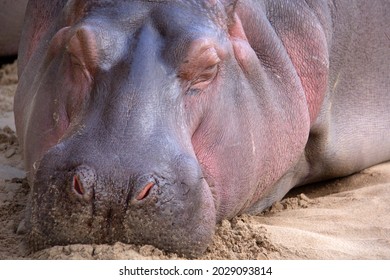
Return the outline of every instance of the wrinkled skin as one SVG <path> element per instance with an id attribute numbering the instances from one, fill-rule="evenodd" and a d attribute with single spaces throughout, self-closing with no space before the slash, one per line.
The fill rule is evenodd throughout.
<path id="1" fill-rule="evenodd" d="M 0 3 L 0 57 L 5 56 L 12 56 L 17 54 L 20 35 L 22 30 L 23 20 L 26 7 L 28 0 L 2 0 Z"/>
<path id="2" fill-rule="evenodd" d="M 371 165 L 390 159 L 389 74 L 390 70 L 388 1 L 353 1 L 344 7 L 341 1 L 259 1 L 255 0 L 229 1 L 206 0 L 178 1 L 56 1 L 30 1 L 20 48 L 19 61 L 20 82 L 15 99 L 15 112 L 17 132 L 24 151 L 26 171 L 32 188 L 25 224 L 32 249 L 37 250 L 51 245 L 75 243 L 112 243 L 118 241 L 151 245 L 192 257 L 203 252 L 211 240 L 216 223 L 242 213 L 257 213 L 283 197 L 287 191 L 295 186 L 350 174 Z M 368 25 L 364 18 L 373 19 Z"/>

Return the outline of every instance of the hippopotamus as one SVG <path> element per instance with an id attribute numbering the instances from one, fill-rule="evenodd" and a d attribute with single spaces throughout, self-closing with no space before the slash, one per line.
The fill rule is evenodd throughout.
<path id="1" fill-rule="evenodd" d="M 0 57 L 7 56 L 13 56 L 17 54 L 19 40 L 22 28 L 23 20 L 26 7 L 28 0 L 4 0 L 0 2 Z"/>
<path id="2" fill-rule="evenodd" d="M 24 225 L 29 246 L 32 250 L 75 243 L 114 243 L 151 244 L 163 250 L 191 257 L 198 256 L 206 250 L 218 223 L 244 213 L 257 214 L 281 199 L 294 187 L 348 175 L 390 159 L 390 16 L 390 2 L 386 0 L 325 1 L 321 0 L 124 0 L 120 1 L 96 0 L 58 0 L 45 2 L 32 0 L 28 3 L 18 60 L 20 80 L 15 99 L 15 115 L 17 134 L 23 151 L 26 171 L 31 188 Z"/>

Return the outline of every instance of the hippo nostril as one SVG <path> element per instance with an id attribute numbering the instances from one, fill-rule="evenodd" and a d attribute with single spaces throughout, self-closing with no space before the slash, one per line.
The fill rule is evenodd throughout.
<path id="1" fill-rule="evenodd" d="M 76 192 L 81 195 L 82 195 L 86 192 L 85 191 L 83 187 L 81 181 L 80 183 L 80 178 L 76 175 L 74 175 L 73 180 L 73 187 Z"/>
<path id="2" fill-rule="evenodd" d="M 153 187 L 156 184 L 153 182 L 149 182 L 142 190 L 138 195 L 136 198 L 137 200 L 141 200 L 145 199 L 148 195 L 150 191 Z"/>
<path id="3" fill-rule="evenodd" d="M 72 182 L 71 186 L 74 194 L 79 198 L 88 201 L 90 201 L 93 195 L 94 191 L 94 187 L 96 183 L 97 179 L 97 177 L 94 169 L 88 166 L 82 165 L 81 165 L 77 167 L 72 171 L 71 172 L 71 178 Z"/>

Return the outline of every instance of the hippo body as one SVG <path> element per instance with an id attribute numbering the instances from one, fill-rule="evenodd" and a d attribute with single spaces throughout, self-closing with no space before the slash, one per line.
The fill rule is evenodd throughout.
<path id="1" fill-rule="evenodd" d="M 154 245 L 165 250 L 191 256 L 199 255 L 207 248 L 217 223 L 243 213 L 258 213 L 280 199 L 293 187 L 347 175 L 390 159 L 390 77 L 390 2 L 385 0 L 327 1 L 245 0 L 131 1 L 57 1 L 29 1 L 18 58 L 20 79 L 15 101 L 15 115 L 17 132 L 24 154 L 31 193 L 25 221 L 31 247 L 35 250 L 56 244 L 121 242 Z"/>
<path id="2" fill-rule="evenodd" d="M 17 54 L 19 40 L 22 28 L 24 15 L 26 7 L 28 0 L 4 0 L 0 2 L 0 57 L 5 56 L 12 56 Z"/>

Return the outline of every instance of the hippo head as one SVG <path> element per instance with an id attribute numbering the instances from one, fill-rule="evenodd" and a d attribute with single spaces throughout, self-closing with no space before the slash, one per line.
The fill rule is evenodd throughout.
<path id="1" fill-rule="evenodd" d="M 216 223 L 245 211 L 264 196 L 270 188 L 298 159 L 304 148 L 309 129 L 309 115 L 303 91 L 293 72 L 287 54 L 275 46 L 279 43 L 263 24 L 260 28 L 263 52 L 258 55 L 269 63 L 260 61 L 245 34 L 243 25 L 234 10 L 234 2 L 205 0 L 201 1 L 114 1 L 103 1 L 98 5 L 93 1 L 69 1 L 45 36 L 50 39 L 48 45 L 35 42 L 36 48 L 22 73 L 15 103 L 17 131 L 24 149 L 26 167 L 32 188 L 27 220 L 31 245 L 35 250 L 49 246 L 76 243 L 112 243 L 117 241 L 140 244 L 151 244 L 163 249 L 191 256 L 197 255 L 204 251 L 211 240 Z"/>

